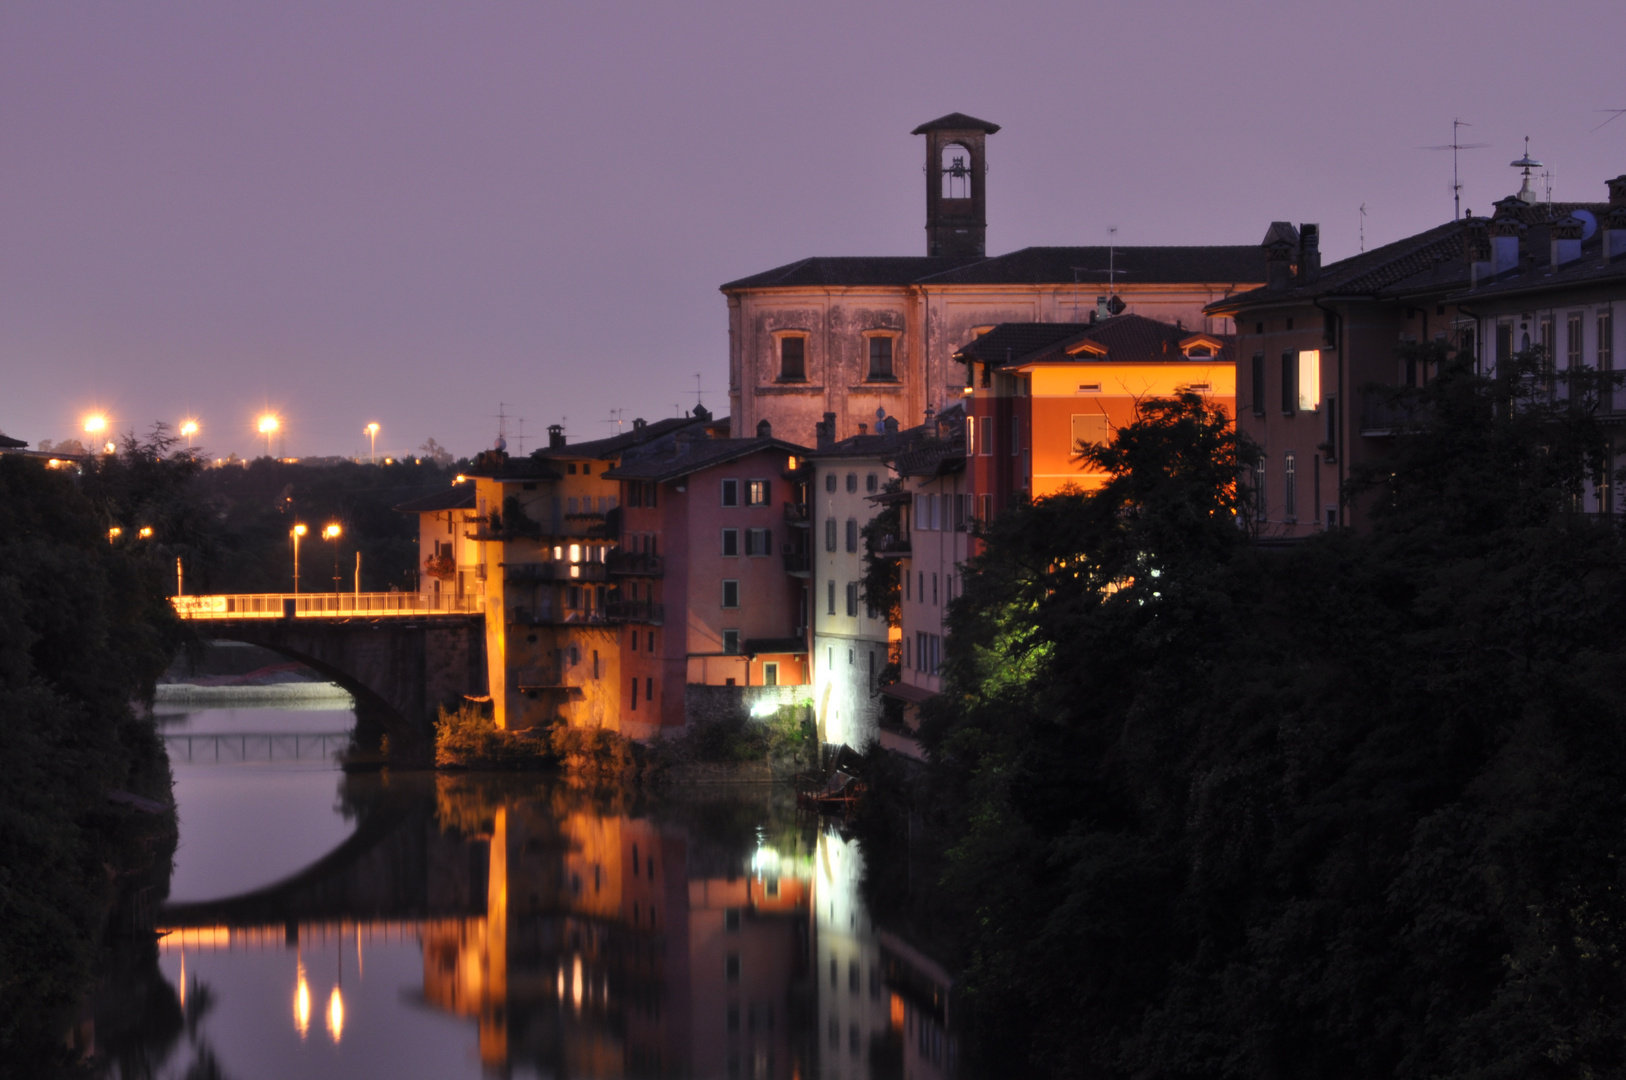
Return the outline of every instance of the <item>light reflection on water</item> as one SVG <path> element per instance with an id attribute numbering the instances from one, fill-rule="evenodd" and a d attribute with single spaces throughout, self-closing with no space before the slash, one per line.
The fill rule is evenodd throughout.
<path id="1" fill-rule="evenodd" d="M 633 792 L 587 793 L 526 776 L 345 775 L 328 761 L 252 761 L 175 766 L 182 838 L 170 902 L 160 913 L 159 970 L 184 1003 L 189 1029 L 158 1073 L 178 1077 L 203 1060 L 230 1077 L 676 1076 L 750 1078 L 947 1077 L 954 1056 L 944 1028 L 948 976 L 931 959 L 872 924 L 858 888 L 864 861 L 857 842 L 798 812 L 784 789 L 737 788 L 677 794 L 652 802 Z M 255 732 L 275 723 L 314 732 L 311 712 L 191 711 L 185 730 Z"/>

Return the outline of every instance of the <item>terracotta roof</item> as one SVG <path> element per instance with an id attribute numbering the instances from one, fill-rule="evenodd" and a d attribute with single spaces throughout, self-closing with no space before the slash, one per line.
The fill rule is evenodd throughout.
<path id="1" fill-rule="evenodd" d="M 620 465 L 605 471 L 604 476 L 613 479 L 630 479 L 662 482 L 675 479 L 767 449 L 775 449 L 800 457 L 812 452 L 807 448 L 770 437 L 741 439 L 723 438 L 694 438 L 684 446 L 680 446 L 674 434 L 644 445 L 642 452 L 625 457 Z"/>
<path id="2" fill-rule="evenodd" d="M 431 493 L 405 502 L 394 507 L 396 511 L 407 513 L 421 513 L 474 508 L 476 504 L 476 492 L 473 484 L 461 484 L 445 490 Z"/>
<path id="3" fill-rule="evenodd" d="M 1091 324 L 1004 323 L 966 345 L 956 356 L 998 366 L 1047 361 L 1067 361 L 1085 363 L 1101 360 L 1111 362 L 1229 362 L 1231 338 L 1225 335 L 1202 334 L 1221 343 L 1214 357 L 1187 361 L 1179 345 L 1198 332 L 1135 314 L 1122 314 Z M 1070 356 L 1067 350 L 1088 341 L 1107 349 L 1104 357 Z"/>
<path id="4" fill-rule="evenodd" d="M 778 287 L 839 287 L 976 284 L 1013 285 L 1081 285 L 1087 302 L 1106 287 L 1111 276 L 1125 284 L 1201 283 L 1231 286 L 1251 285 L 1265 280 L 1264 250 L 1254 244 L 1215 246 L 1109 247 L 1030 247 L 997 257 L 921 257 L 901 256 L 817 257 L 804 259 L 721 285 L 721 291 Z"/>
<path id="5" fill-rule="evenodd" d="M 980 130 L 988 134 L 993 134 L 1000 130 L 1000 126 L 959 112 L 954 112 L 923 124 L 914 129 L 910 134 L 919 135 L 938 130 Z"/>
<path id="6" fill-rule="evenodd" d="M 542 447 L 532 452 L 531 457 L 539 459 L 576 459 L 607 460 L 617 458 L 630 449 L 688 427 L 694 427 L 697 432 L 718 421 L 709 417 L 684 416 L 668 418 L 645 424 L 606 438 L 565 445 L 561 447 Z"/>

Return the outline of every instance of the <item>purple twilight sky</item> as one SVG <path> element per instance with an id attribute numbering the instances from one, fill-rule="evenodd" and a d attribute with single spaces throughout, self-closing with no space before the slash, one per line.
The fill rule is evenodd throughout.
<path id="1" fill-rule="evenodd" d="M 573 440 L 611 434 L 611 410 L 653 419 L 693 405 L 698 372 L 709 408 L 726 410 L 726 316 L 719 283 L 812 254 L 924 254 L 922 144 L 912 126 L 960 110 L 1005 126 L 989 143 L 989 253 L 1043 244 L 1144 243 L 1257 243 L 1272 218 L 1321 222 L 1328 260 L 1355 253 L 1361 204 L 1370 247 L 1450 218 L 1451 155 L 1420 148 L 1450 141 L 1453 115 L 1472 122 L 1463 139 L 1492 145 L 1461 154 L 1465 205 L 1480 213 L 1515 188 L 1523 135 L 1552 170 L 1555 199 L 1604 199 L 1604 179 L 1626 171 L 1626 121 L 1599 110 L 1626 108 L 1617 41 L 1626 23 L 1617 2 L 1436 2 L 850 3 L 557 4 L 509 0 L 432 4 L 386 0 L 174 3 L 19 0 L 0 6 L 0 430 L 32 442 L 75 435 L 86 410 L 104 407 L 121 430 L 196 413 L 209 451 L 253 453 L 252 417 L 268 405 L 285 417 L 288 455 L 365 453 L 367 421 L 381 423 L 380 452 L 402 452 L 432 437 L 462 455 L 490 444 L 500 403 L 525 423 L 525 449 L 563 418 Z"/>

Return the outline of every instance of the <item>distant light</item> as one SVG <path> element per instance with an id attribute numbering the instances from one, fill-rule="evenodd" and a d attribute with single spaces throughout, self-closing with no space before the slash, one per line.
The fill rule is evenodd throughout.
<path id="1" fill-rule="evenodd" d="M 323 534 L 323 538 L 334 539 L 341 535 L 342 530 L 340 525 L 336 523 L 331 523 L 324 527 Z"/>
<path id="2" fill-rule="evenodd" d="M 108 529 L 108 536 L 110 543 L 122 534 L 122 527 L 115 526 Z"/>
<path id="3" fill-rule="evenodd" d="M 327 1025 L 329 1033 L 335 1044 L 341 1040 L 344 1020 L 344 1007 L 339 988 L 335 986 L 331 992 L 327 1012 Z"/>
<path id="4" fill-rule="evenodd" d="M 92 435 L 106 430 L 108 423 L 107 417 L 99 412 L 86 417 L 84 421 L 84 431 Z"/>
<path id="5" fill-rule="evenodd" d="M 297 524 L 293 526 L 292 535 L 302 537 L 307 534 L 307 526 L 303 524 Z"/>
<path id="6" fill-rule="evenodd" d="M 276 431 L 280 426 L 280 421 L 278 417 L 273 414 L 266 413 L 262 415 L 258 420 L 258 431 L 262 434 L 269 434 Z"/>
<path id="7" fill-rule="evenodd" d="M 373 422 L 366 425 L 365 432 L 370 435 L 376 435 L 380 428 L 380 424 Z"/>
<path id="8" fill-rule="evenodd" d="M 144 526 L 139 529 L 138 534 L 139 537 L 144 539 L 152 537 L 154 531 L 152 527 L 148 526 Z"/>
<path id="9" fill-rule="evenodd" d="M 116 450 L 115 442 L 109 441 L 105 443 L 103 448 L 105 453 L 110 454 L 114 453 Z"/>
<path id="10" fill-rule="evenodd" d="M 196 420 L 189 419 L 183 421 L 179 428 L 179 433 L 184 437 L 190 438 L 196 435 L 199 430 L 199 426 Z"/>
<path id="11" fill-rule="evenodd" d="M 454 478 L 454 483 L 459 484 L 466 482 L 467 478 L 464 474 L 459 474 Z"/>

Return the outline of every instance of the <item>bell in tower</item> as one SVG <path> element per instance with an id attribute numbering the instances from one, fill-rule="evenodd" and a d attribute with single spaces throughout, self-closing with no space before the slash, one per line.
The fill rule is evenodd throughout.
<path id="1" fill-rule="evenodd" d="M 952 113 L 915 128 L 913 134 L 926 136 L 927 224 L 928 256 L 986 256 L 985 137 L 998 131 L 1000 126 L 960 113 Z"/>

